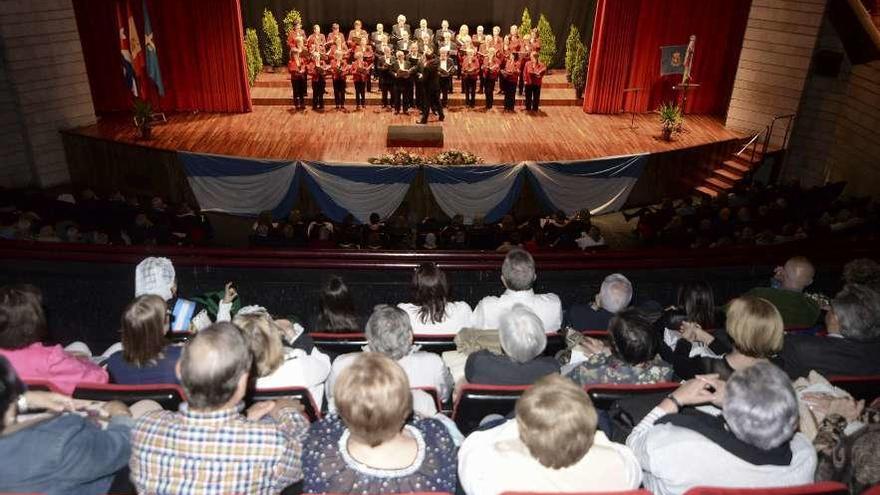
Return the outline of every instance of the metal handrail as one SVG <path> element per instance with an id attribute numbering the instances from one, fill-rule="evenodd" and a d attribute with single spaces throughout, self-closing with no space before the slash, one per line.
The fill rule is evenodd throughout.
<path id="1" fill-rule="evenodd" d="M 763 130 L 754 134 L 752 138 L 747 142 L 739 152 L 735 153 L 736 156 L 738 156 L 745 152 L 749 147 L 753 145 L 756 141 L 766 130 L 766 127 L 765 130 Z"/>

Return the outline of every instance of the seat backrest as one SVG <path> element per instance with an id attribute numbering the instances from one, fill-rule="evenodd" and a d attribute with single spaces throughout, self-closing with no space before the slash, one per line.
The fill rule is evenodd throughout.
<path id="1" fill-rule="evenodd" d="M 413 390 L 420 390 L 425 392 L 431 397 L 434 402 L 437 412 L 443 412 L 443 405 L 438 391 L 436 387 L 426 386 L 420 387 L 413 387 Z"/>
<path id="2" fill-rule="evenodd" d="M 456 350 L 455 338 L 456 334 L 437 334 L 435 335 L 419 334 L 414 335 L 413 344 L 420 347 L 421 352 L 422 351 L 430 352 L 438 354 L 442 354 L 443 352 Z"/>
<path id="3" fill-rule="evenodd" d="M 588 385 L 583 387 L 591 399 L 595 407 L 600 410 L 608 410 L 613 402 L 626 398 L 642 395 L 649 395 L 670 393 L 681 385 L 675 382 L 660 382 L 652 384 L 604 384 Z"/>
<path id="4" fill-rule="evenodd" d="M 609 492 L 502 492 L 502 495 L 652 495 L 650 491 L 641 489 L 635 489 L 637 490 Z"/>
<path id="5" fill-rule="evenodd" d="M 160 404 L 164 410 L 177 411 L 181 403 L 185 401 L 185 394 L 182 388 L 176 384 L 125 385 L 112 384 L 79 383 L 73 392 L 72 397 L 78 399 L 98 401 L 110 401 L 115 400 L 130 405 L 142 400 L 151 400 Z"/>
<path id="6" fill-rule="evenodd" d="M 329 355 L 333 359 L 343 354 L 356 352 L 360 352 L 367 343 L 366 335 L 363 333 L 336 333 L 316 332 L 310 334 L 315 346 L 324 353 Z"/>
<path id="7" fill-rule="evenodd" d="M 315 422 L 321 418 L 320 407 L 317 406 L 311 394 L 307 388 L 293 386 L 288 387 L 257 389 L 250 392 L 246 400 L 247 404 L 249 405 L 255 402 L 280 399 L 293 399 L 297 400 L 303 405 L 305 414 L 311 422 Z"/>
<path id="8" fill-rule="evenodd" d="M 835 482 L 819 482 L 813 484 L 785 487 L 763 488 L 730 488 L 708 487 L 695 487 L 686 491 L 684 495 L 847 495 L 849 492 L 847 486 L 841 483 Z"/>
<path id="9" fill-rule="evenodd" d="M 28 390 L 33 391 L 37 391 L 58 392 L 55 386 L 50 382 L 46 380 L 23 380 Z"/>
<path id="10" fill-rule="evenodd" d="M 828 377 L 829 382 L 834 385 L 849 392 L 856 400 L 864 399 L 868 403 L 876 398 L 880 397 L 880 375 L 846 376 L 832 376 Z"/>
<path id="11" fill-rule="evenodd" d="M 506 386 L 467 384 L 462 386 L 454 406 L 452 417 L 461 432 L 466 435 L 473 431 L 477 428 L 484 417 L 490 414 L 498 414 L 505 416 L 513 411 L 517 400 L 529 386 Z"/>
<path id="12" fill-rule="evenodd" d="M 880 484 L 878 484 L 874 486 L 863 492 L 861 495 L 880 495 Z"/>

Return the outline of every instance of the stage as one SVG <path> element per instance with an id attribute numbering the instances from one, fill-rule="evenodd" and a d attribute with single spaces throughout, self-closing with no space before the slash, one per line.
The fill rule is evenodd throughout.
<path id="1" fill-rule="evenodd" d="M 129 115 L 102 117 L 98 124 L 73 130 L 71 134 L 164 150 L 187 151 L 262 158 L 311 160 L 345 163 L 364 163 L 370 158 L 391 150 L 384 146 L 388 125 L 415 123 L 419 116 L 414 109 L 407 115 L 395 115 L 375 104 L 378 93 L 368 95 L 368 108 L 356 111 L 352 94 L 348 99 L 346 112 L 332 109 L 332 94 L 327 97 L 327 108 L 322 112 L 293 110 L 289 104 L 290 86 L 279 85 L 279 74 L 266 74 L 252 91 L 254 111 L 246 114 L 212 114 L 202 113 L 169 115 L 168 122 L 154 127 L 152 141 L 138 140 Z M 660 126 L 654 113 L 636 114 L 633 128 L 630 114 L 600 115 L 583 113 L 572 89 L 566 86 L 563 74 L 550 75 L 540 112 L 532 115 L 521 110 L 521 98 L 516 113 L 505 113 L 499 107 L 500 97 L 496 97 L 496 108 L 489 111 L 479 107 L 484 97 L 477 94 L 478 109 L 463 108 L 460 91 L 452 95 L 445 122 L 439 123 L 433 115 L 429 125 L 442 125 L 444 129 L 444 150 L 455 149 L 472 152 L 482 157 L 485 163 L 515 163 L 521 161 L 575 160 L 638 153 L 659 153 L 705 146 L 740 139 L 744 137 L 725 128 L 720 117 L 688 115 L 684 132 L 677 134 L 671 143 L 660 139 Z M 411 151 L 432 154 L 442 150 L 438 148 L 407 148 Z"/>

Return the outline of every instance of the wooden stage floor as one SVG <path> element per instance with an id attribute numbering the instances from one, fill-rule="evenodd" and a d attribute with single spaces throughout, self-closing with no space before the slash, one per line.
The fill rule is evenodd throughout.
<path id="1" fill-rule="evenodd" d="M 348 163 L 364 163 L 369 158 L 391 150 L 385 147 L 386 129 L 389 124 L 411 124 L 417 120 L 417 114 L 397 115 L 372 107 L 365 110 L 340 112 L 330 108 L 321 113 L 308 110 L 300 112 L 281 106 L 256 106 L 253 112 L 244 114 L 170 114 L 168 122 L 154 127 L 152 141 L 139 141 L 128 115 L 104 117 L 97 124 L 73 130 L 74 134 L 161 149 L 280 159 L 298 159 Z M 496 109 L 488 111 L 452 107 L 442 124 L 432 117 L 430 125 L 442 125 L 445 133 L 445 150 L 458 149 L 478 154 L 487 163 L 510 163 L 528 160 L 542 161 L 583 159 L 646 152 L 661 152 L 689 148 L 744 137 L 725 128 L 719 118 L 704 116 L 687 116 L 684 132 L 676 135 L 672 143 L 659 139 L 659 125 L 655 114 L 635 115 L 635 129 L 630 129 L 630 115 L 590 115 L 575 107 L 545 107 L 536 116 L 520 111 L 512 114 Z M 417 148 L 409 150 L 428 154 L 437 153 L 438 148 Z"/>

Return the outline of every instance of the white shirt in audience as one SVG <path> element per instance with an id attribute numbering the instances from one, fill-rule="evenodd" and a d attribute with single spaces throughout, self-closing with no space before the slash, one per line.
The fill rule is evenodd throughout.
<path id="1" fill-rule="evenodd" d="M 696 486 L 722 486 L 731 488 L 784 487 L 812 483 L 817 460 L 816 450 L 803 434 L 796 433 L 790 443 L 792 461 L 787 465 L 755 465 L 729 452 L 700 433 L 668 423 L 658 425 L 654 423 L 668 413 L 656 406 L 634 429 L 625 442 L 633 451 L 644 470 L 644 486 L 655 495 L 678 495 Z"/>
<path id="2" fill-rule="evenodd" d="M 500 296 L 488 296 L 482 299 L 474 310 L 471 327 L 485 329 L 498 329 L 500 317 L 511 309 L 515 304 L 519 303 L 524 305 L 535 313 L 543 323 L 545 332 L 554 332 L 560 328 L 562 323 L 562 311 L 561 302 L 558 296 L 552 293 L 540 294 L 535 294 L 532 289 L 521 291 L 513 291 L 508 289 Z"/>
<path id="3" fill-rule="evenodd" d="M 419 312 L 422 307 L 409 303 L 402 303 L 398 304 L 398 308 L 404 310 L 409 316 L 414 335 L 431 335 L 454 334 L 458 333 L 460 329 L 469 327 L 473 312 L 470 306 L 465 301 L 458 301 L 456 302 L 447 302 L 445 309 L 445 318 L 440 323 L 427 322 L 423 322 Z"/>
<path id="4" fill-rule="evenodd" d="M 641 469 L 633 453 L 628 447 L 611 442 L 600 430 L 596 432 L 593 444 L 587 453 L 576 463 L 566 468 L 554 469 L 544 466 L 530 454 L 526 446 L 520 439 L 516 420 L 509 420 L 501 425 L 488 430 L 475 432 L 468 436 L 460 447 L 458 465 L 459 479 L 467 495 L 496 495 L 507 491 L 528 492 L 597 492 L 622 491 L 636 489 L 640 485 L 642 476 Z"/>
<path id="5" fill-rule="evenodd" d="M 410 388 L 433 387 L 438 391 L 441 401 L 449 399 L 453 386 L 452 377 L 439 355 L 422 351 L 414 351 L 397 361 L 406 373 L 410 383 Z M 352 363 L 360 353 L 350 353 L 338 356 L 333 363 L 331 371 L 326 383 L 327 404 L 330 412 L 335 412 L 335 404 L 333 400 L 333 387 L 340 372 Z"/>
<path id="6" fill-rule="evenodd" d="M 285 360 L 274 373 L 256 380 L 256 389 L 265 389 L 298 386 L 308 388 L 317 408 L 321 407 L 324 391 L 324 384 L 331 372 L 331 363 L 329 357 L 314 347 L 310 355 L 301 349 L 289 349 L 285 350 Z"/>

